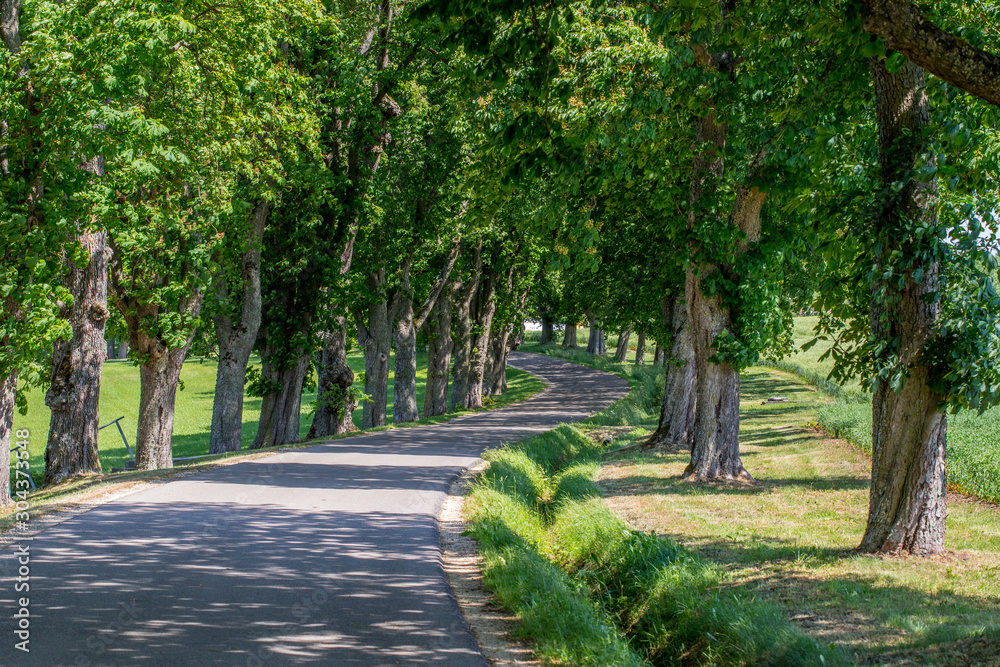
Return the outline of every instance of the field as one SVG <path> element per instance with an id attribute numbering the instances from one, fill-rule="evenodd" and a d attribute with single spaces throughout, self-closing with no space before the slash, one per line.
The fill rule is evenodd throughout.
<path id="1" fill-rule="evenodd" d="M 690 454 L 684 450 L 624 451 L 604 457 L 598 476 L 606 505 L 638 531 L 673 541 L 722 572 L 715 589 L 722 599 L 761 600 L 825 646 L 830 644 L 860 664 L 905 665 L 994 665 L 1000 642 L 1000 512 L 996 507 L 953 494 L 948 497 L 946 552 L 938 557 L 899 559 L 862 556 L 852 552 L 862 536 L 867 512 L 870 459 L 864 451 L 814 428 L 815 415 L 832 400 L 791 374 L 760 366 L 744 372 L 741 395 L 741 453 L 744 464 L 757 480 L 754 484 L 698 485 L 679 481 Z M 629 410 L 625 400 L 583 427 L 598 439 L 615 436 L 611 449 L 643 441 L 655 426 L 655 409 Z M 643 375 L 657 371 L 623 366 L 636 394 L 649 393 Z M 582 362 L 586 356 L 549 348 L 549 353 Z M 774 395 L 788 396 L 788 403 L 761 405 L 763 398 Z M 563 535 L 585 535 L 590 528 L 583 524 L 563 530 Z M 591 365 L 614 369 L 602 358 Z"/>
<path id="2" fill-rule="evenodd" d="M 948 416 L 947 472 L 950 488 L 996 503 L 1000 503 L 1000 406 L 980 415 L 968 411 Z M 792 355 L 774 365 L 780 369 L 790 371 L 818 385 L 839 398 L 837 402 L 818 409 L 818 422 L 826 430 L 871 452 L 872 422 L 870 396 L 862 392 L 860 386 L 847 386 L 839 393 L 836 387 L 828 388 L 825 378 L 834 365 L 830 359 L 820 362 L 819 358 L 828 346 L 820 343 L 809 350 Z M 816 316 L 796 318 L 794 336 L 797 347 L 813 337 L 812 330 L 817 320 Z"/>
<path id="3" fill-rule="evenodd" d="M 176 458 L 207 454 L 213 402 L 216 367 L 215 361 L 208 359 L 190 359 L 184 363 L 181 376 L 182 390 L 177 393 L 173 439 L 173 453 Z M 129 361 L 110 361 L 105 363 L 102 378 L 100 405 L 101 426 L 123 415 L 121 426 L 133 452 L 136 432 L 139 394 L 139 370 Z M 29 393 L 27 415 L 15 414 L 13 428 L 29 430 L 30 467 L 36 483 L 40 483 L 44 468 L 44 452 L 47 440 L 50 413 L 44 402 L 44 392 L 39 388 Z M 128 456 L 119 431 L 112 425 L 100 431 L 99 442 L 102 468 L 105 472 L 124 465 Z M 243 449 L 249 447 L 255 437 L 262 399 L 246 396 L 244 406 L 242 432 Z M 517 398 L 537 390 L 541 385 L 529 375 L 516 369 L 508 368 L 508 378 L 511 388 L 504 400 Z M 317 395 L 314 389 L 303 394 L 300 421 L 300 437 L 305 439 L 312 421 L 311 409 Z M 417 390 L 418 406 L 422 411 L 426 378 L 426 353 L 418 351 Z M 348 353 L 348 362 L 356 375 L 364 370 L 363 354 L 359 351 Z M 388 398 L 388 421 L 392 421 L 392 375 L 391 371 Z M 353 415 L 354 423 L 360 426 L 362 409 L 358 408 Z"/>

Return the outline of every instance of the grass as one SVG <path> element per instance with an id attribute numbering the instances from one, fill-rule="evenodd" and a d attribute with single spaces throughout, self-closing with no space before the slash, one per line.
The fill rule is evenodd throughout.
<path id="1" fill-rule="evenodd" d="M 987 411 L 981 415 L 967 411 L 948 417 L 947 474 L 951 489 L 995 503 L 1000 503 L 1000 406 Z M 772 365 L 773 367 L 793 373 L 839 400 L 833 404 L 820 406 L 817 411 L 817 422 L 826 430 L 837 437 L 843 438 L 871 453 L 872 431 L 872 415 L 871 396 L 857 387 L 841 387 L 825 379 L 833 367 L 833 360 L 818 361 L 828 344 L 819 343 L 808 351 L 800 351 Z M 800 317 L 795 319 L 794 340 L 797 347 L 812 338 L 817 317 Z"/>
<path id="2" fill-rule="evenodd" d="M 725 571 L 675 542 L 631 529 L 599 500 L 600 488 L 593 482 L 602 448 L 597 442 L 608 428 L 619 427 L 633 419 L 648 421 L 658 414 L 662 391 L 659 369 L 616 366 L 633 387 L 628 397 L 576 427 L 568 426 L 483 454 L 491 464 L 473 484 L 467 505 L 471 535 L 480 542 L 486 584 L 504 606 L 520 616 L 522 632 L 534 640 L 537 654 L 549 662 L 579 665 L 778 665 L 845 664 L 839 651 L 823 645 L 789 623 L 779 608 L 752 595 L 734 593 Z M 541 348 L 550 354 L 607 368 L 607 359 L 581 357 L 578 351 Z"/>
<path id="3" fill-rule="evenodd" d="M 640 528 L 670 537 L 726 570 L 733 592 L 770 601 L 817 639 L 835 644 L 865 664 L 924 664 L 921 656 L 933 656 L 926 664 L 984 664 L 1000 646 L 1000 515 L 995 508 L 950 495 L 945 555 L 931 558 L 883 559 L 857 555 L 852 551 L 862 537 L 867 510 L 870 461 L 862 451 L 807 426 L 827 400 L 795 377 L 759 367 L 744 375 L 741 411 L 741 446 L 743 462 L 759 482 L 751 485 L 698 486 L 678 481 L 689 458 L 688 452 L 621 453 L 600 471 L 609 506 Z M 623 444 L 646 437 L 656 424 L 650 423 L 622 439 Z M 761 400 L 776 393 L 791 398 L 788 404 L 761 405 Z M 967 654 L 966 645 L 986 642 L 978 653 Z"/>
<path id="4" fill-rule="evenodd" d="M 864 404 L 837 402 L 794 375 L 761 366 L 744 372 L 741 395 L 741 447 L 743 462 L 758 481 L 754 484 L 702 485 L 680 482 L 680 476 L 689 459 L 688 452 L 623 450 L 607 458 L 598 475 L 604 501 L 582 506 L 573 524 L 589 526 L 588 531 L 578 530 L 575 543 L 563 533 L 561 559 L 577 563 L 587 560 L 588 545 L 595 545 L 591 563 L 614 562 L 609 554 L 617 537 L 626 529 L 669 539 L 722 574 L 718 591 L 732 593 L 742 600 L 759 599 L 824 645 L 832 644 L 862 664 L 907 665 L 994 665 L 1000 652 L 1000 510 L 995 506 L 949 493 L 945 553 L 938 556 L 902 559 L 862 556 L 852 551 L 861 539 L 867 515 L 870 459 L 864 451 L 814 427 L 816 413 L 839 405 L 864 409 Z M 636 420 L 613 442 L 615 448 L 641 442 L 654 430 L 658 415 L 646 406 L 635 406 L 650 417 Z M 626 593 L 627 603 L 615 611 L 627 628 L 645 608 Z M 678 576 L 684 590 L 696 590 L 704 574 L 682 568 Z M 634 376 L 645 371 L 594 358 L 588 364 Z M 771 623 L 765 608 L 762 621 L 754 616 L 747 635 L 736 642 L 759 641 L 754 626 Z M 603 503 L 624 525 L 590 509 Z M 787 395 L 789 402 L 761 405 L 766 396 Z M 622 596 L 623 587 L 609 588 L 605 596 L 612 601 Z M 949 457 L 960 444 L 949 431 Z M 679 597 L 680 607 L 696 611 L 705 604 L 687 604 Z M 637 538 L 630 551 L 650 548 Z M 975 431 L 981 433 L 988 414 L 978 419 Z M 566 357 L 568 352 L 554 347 L 548 353 Z M 649 582 L 641 587 L 652 592 L 656 585 Z M 732 615 L 711 603 L 724 617 Z M 573 360 L 588 362 L 586 354 Z"/>
<path id="5" fill-rule="evenodd" d="M 176 458 L 207 455 L 215 386 L 216 362 L 206 359 L 189 359 L 183 366 L 181 376 L 183 389 L 177 393 L 173 439 L 173 453 Z M 133 451 L 137 424 L 139 385 L 138 369 L 129 361 L 105 362 L 102 378 L 100 403 L 101 425 L 123 415 L 121 425 Z M 15 413 L 13 429 L 29 429 L 30 468 L 36 484 L 40 484 L 44 469 L 44 453 L 47 440 L 50 413 L 44 402 L 44 391 L 35 388 L 28 396 L 28 411 L 26 415 Z M 524 399 L 544 388 L 544 384 L 526 372 L 508 367 L 507 374 L 509 389 L 503 396 L 488 402 L 487 407 L 495 407 Z M 121 436 L 113 425 L 100 431 L 98 447 L 104 472 L 124 465 L 128 458 Z M 261 398 L 247 396 L 244 403 L 242 438 L 243 449 L 248 448 L 255 437 L 261 404 Z M 299 437 L 305 439 L 312 421 L 311 407 L 316 398 L 316 391 L 303 393 Z M 418 352 L 417 403 L 422 409 L 426 385 L 426 353 Z M 364 370 L 363 353 L 357 351 L 348 354 L 348 363 L 357 375 Z M 451 415 L 422 419 L 413 425 L 437 423 L 455 416 Z M 392 421 L 393 379 L 390 372 L 388 421 Z M 360 425 L 362 409 L 358 408 L 353 415 L 355 424 Z"/>

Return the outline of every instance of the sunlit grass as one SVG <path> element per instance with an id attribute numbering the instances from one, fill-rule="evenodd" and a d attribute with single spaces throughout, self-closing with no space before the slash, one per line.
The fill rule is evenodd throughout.
<path id="1" fill-rule="evenodd" d="M 970 411 L 948 416 L 947 435 L 948 444 L 946 462 L 948 479 L 952 488 L 1000 504 L 1000 407 L 986 411 L 982 416 Z M 818 422 L 824 429 L 861 447 L 871 454 L 872 430 L 872 413 L 871 398 L 856 382 L 840 387 L 825 380 L 834 365 L 832 359 L 819 360 L 831 343 L 821 341 L 807 351 L 799 350 L 774 365 L 777 369 L 792 372 L 838 399 L 834 404 L 821 407 L 817 413 Z M 814 337 L 814 329 L 819 317 L 795 317 L 794 328 L 794 340 L 797 348 Z"/>
<path id="2" fill-rule="evenodd" d="M 946 542 L 949 553 L 934 558 L 882 559 L 856 555 L 852 550 L 861 540 L 867 515 L 870 461 L 863 451 L 807 426 L 829 400 L 792 376 L 765 369 L 752 369 L 744 375 L 741 397 L 741 451 L 744 464 L 757 479 L 757 484 L 695 485 L 679 481 L 690 457 L 687 451 L 620 454 L 600 472 L 609 505 L 641 530 L 656 530 L 728 569 L 732 588 L 781 604 L 788 616 L 819 638 L 833 642 L 867 660 L 894 662 L 899 651 L 926 651 L 931 645 L 942 644 L 929 664 L 966 664 L 967 652 L 948 659 L 953 642 L 993 638 L 990 651 L 1000 647 L 1000 512 L 995 508 L 950 495 Z M 644 424 L 644 429 L 622 438 L 623 445 L 646 437 L 654 424 Z M 772 394 L 789 397 L 788 403 L 761 405 Z"/>

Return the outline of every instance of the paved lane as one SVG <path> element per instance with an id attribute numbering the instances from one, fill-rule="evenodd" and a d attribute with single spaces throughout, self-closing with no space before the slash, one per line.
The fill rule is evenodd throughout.
<path id="1" fill-rule="evenodd" d="M 5 620 L 0 637 L 0 658 L 5 664 L 60 665 L 274 665 L 297 664 L 354 665 L 486 665 L 452 595 L 440 561 L 437 515 L 451 482 L 487 448 L 584 418 L 624 395 L 628 388 L 620 378 L 548 357 L 514 353 L 510 364 L 534 373 L 551 385 L 548 390 L 523 403 L 430 426 L 365 435 L 224 467 L 143 490 L 98 507 L 41 532 L 30 541 L 30 594 L 13 592 L 18 544 L 0 552 L 0 602 Z M 30 595 L 30 654 L 15 650 L 15 596 Z"/>

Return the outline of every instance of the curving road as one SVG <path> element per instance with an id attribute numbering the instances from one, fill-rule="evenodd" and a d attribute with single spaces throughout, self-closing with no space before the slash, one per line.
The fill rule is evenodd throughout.
<path id="1" fill-rule="evenodd" d="M 143 490 L 78 515 L 0 553 L 0 603 L 4 620 L 0 640 L 0 661 L 6 664 L 69 665 L 408 665 L 487 665 L 455 602 L 441 564 L 437 516 L 451 482 L 487 448 L 584 418 L 626 394 L 627 383 L 614 376 L 544 356 L 514 353 L 510 363 L 541 377 L 550 387 L 524 403 L 456 419 L 439 425 L 369 434 L 224 467 Z M 15 649 L 15 597 L 30 595 L 30 654 Z M 27 545 L 30 551 L 30 593 L 14 593 L 17 551 Z"/>

